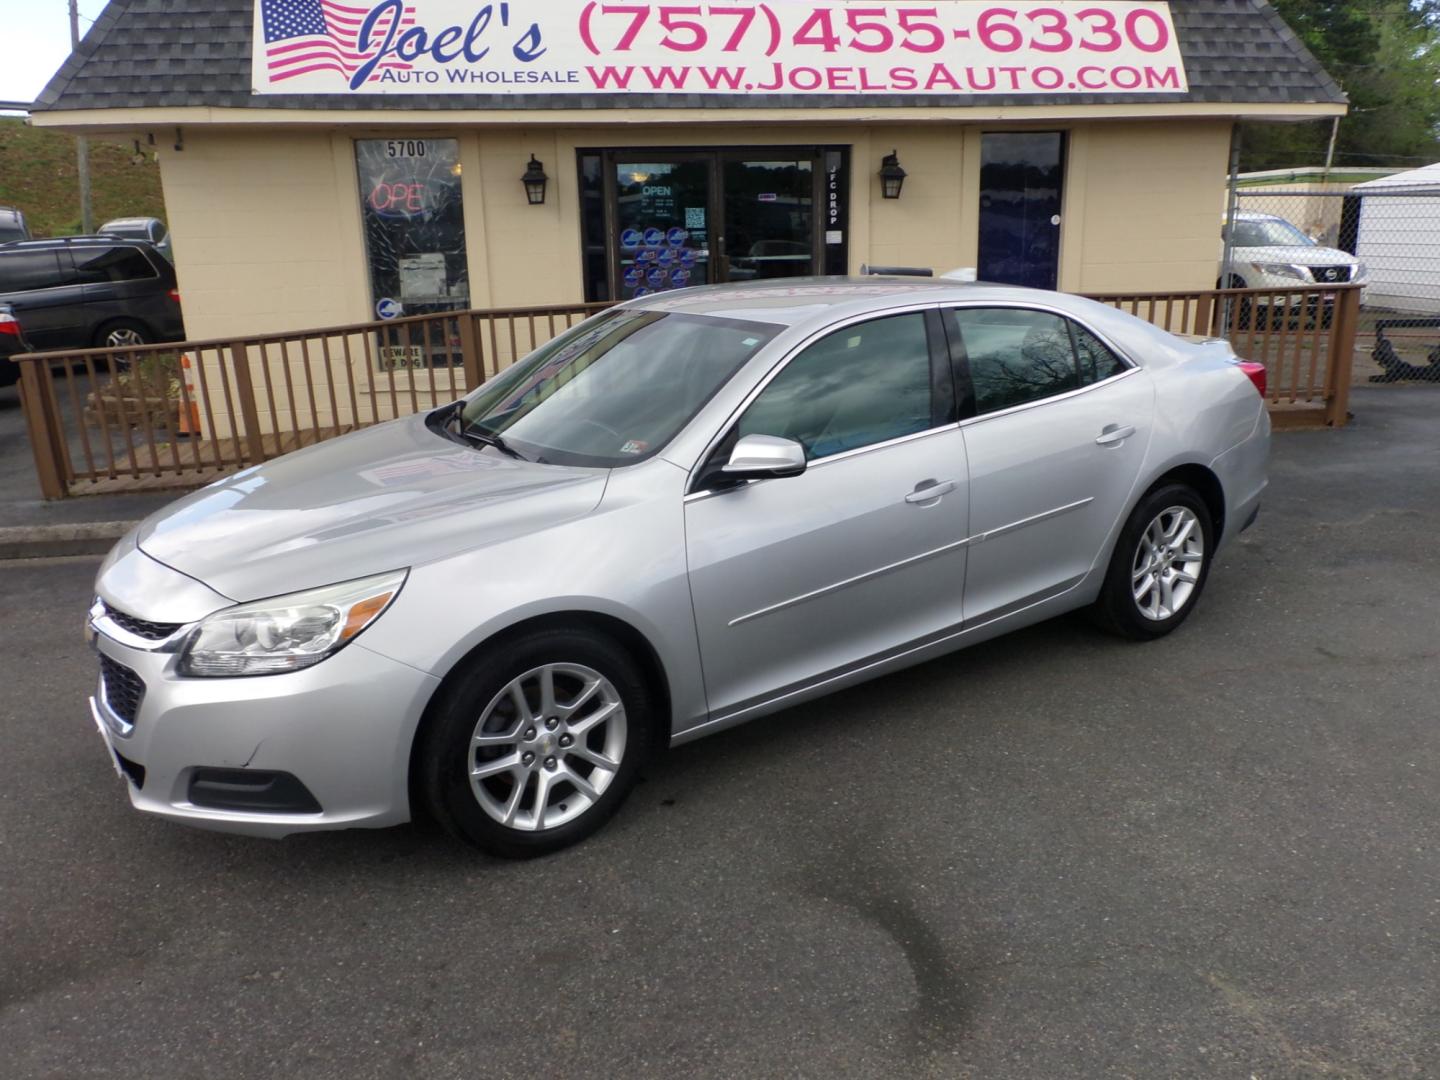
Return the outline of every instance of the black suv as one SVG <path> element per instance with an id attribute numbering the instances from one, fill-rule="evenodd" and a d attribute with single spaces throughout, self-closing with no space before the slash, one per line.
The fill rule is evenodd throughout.
<path id="1" fill-rule="evenodd" d="M 183 340 L 184 333 L 174 268 L 149 243 L 106 237 L 75 237 L 0 244 L 0 303 L 11 305 L 31 345 L 38 350 L 136 345 L 159 341 Z"/>

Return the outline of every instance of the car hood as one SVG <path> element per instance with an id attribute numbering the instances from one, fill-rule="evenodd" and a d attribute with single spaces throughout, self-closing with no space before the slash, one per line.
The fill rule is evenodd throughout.
<path id="1" fill-rule="evenodd" d="M 605 488 L 608 471 L 535 464 L 451 442 L 427 427 L 422 416 L 387 423 L 299 451 L 219 481 L 175 503 L 143 522 L 136 537 L 142 552 L 237 601 L 257 599 L 423 563 L 512 538 L 580 517 L 595 509 Z"/>
<path id="2" fill-rule="evenodd" d="M 1281 246 L 1234 248 L 1234 257 L 1246 261 L 1289 264 L 1307 266 L 1352 266 L 1360 261 L 1355 256 L 1341 250 L 1323 247 Z"/>

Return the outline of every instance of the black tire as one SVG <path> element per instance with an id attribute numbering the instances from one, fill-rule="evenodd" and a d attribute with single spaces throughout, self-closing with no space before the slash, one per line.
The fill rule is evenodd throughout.
<path id="1" fill-rule="evenodd" d="M 1121 531 L 1099 596 L 1092 610 L 1096 622 L 1109 632 L 1134 640 L 1152 640 L 1168 634 L 1180 626 L 1194 609 L 1202 594 L 1213 558 L 1215 543 L 1214 528 L 1210 512 L 1203 499 L 1191 487 L 1176 483 L 1156 488 L 1142 498 Z M 1198 572 L 1191 572 L 1196 579 L 1181 605 L 1166 616 L 1157 618 L 1144 612 L 1134 594 L 1133 580 L 1140 567 L 1142 552 L 1142 539 L 1155 521 L 1176 508 L 1184 508 L 1194 516 L 1202 536 L 1203 550 L 1200 555 Z"/>
<path id="2" fill-rule="evenodd" d="M 656 744 L 658 723 L 651 689 L 633 657 L 611 638 L 583 629 L 544 629 L 526 634 L 472 659 L 436 700 L 416 748 L 412 789 L 430 815 L 453 836 L 490 854 L 508 858 L 528 858 L 551 853 L 584 839 L 604 824 L 623 802 Z M 511 755 L 509 749 L 474 748 L 471 741 L 487 708 L 503 709 L 501 695 L 514 680 L 535 670 L 556 664 L 583 667 L 603 677 L 620 701 L 625 742 L 616 767 L 595 799 L 568 821 L 538 829 L 507 826 L 485 808 L 469 774 L 471 767 Z M 559 770 L 549 769 L 559 801 L 552 808 L 563 814 L 568 808 L 563 791 L 580 803 L 587 799 L 563 778 L 572 761 L 548 745 L 533 752 L 559 756 Z M 542 759 L 533 762 L 518 799 L 532 807 Z M 514 773 L 508 771 L 478 783 L 506 785 L 513 793 Z M 514 739 L 515 753 L 540 744 Z M 538 703 L 522 690 L 541 724 Z M 561 672 L 554 697 L 559 698 L 566 674 Z M 578 760 L 573 767 L 578 771 L 590 767 Z M 584 719 L 579 710 L 567 720 Z M 512 722 L 508 716 L 501 718 L 502 728 Z M 586 777 L 595 780 L 598 770 Z"/>
<path id="3" fill-rule="evenodd" d="M 155 341 L 155 337 L 148 326 L 136 320 L 130 319 L 115 319 L 104 324 L 96 330 L 93 341 L 94 346 L 98 348 L 115 348 L 133 345 L 149 344 Z M 118 340 L 111 340 L 113 336 Z"/>

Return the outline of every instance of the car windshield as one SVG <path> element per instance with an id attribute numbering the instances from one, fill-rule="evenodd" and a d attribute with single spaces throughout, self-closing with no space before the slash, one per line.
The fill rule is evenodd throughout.
<path id="1" fill-rule="evenodd" d="M 618 308 L 592 318 L 526 357 L 469 398 L 461 412 L 465 432 L 479 437 L 501 435 L 507 448 L 526 458 L 546 463 L 606 467 L 628 465 L 654 454 L 667 444 L 722 384 L 783 328 L 775 325 L 724 318 Z"/>
<path id="2" fill-rule="evenodd" d="M 1234 246 L 1243 248 L 1276 246 L 1283 247 L 1312 247 L 1317 245 L 1297 227 L 1289 222 L 1278 218 L 1255 220 L 1239 220 L 1234 225 Z"/>

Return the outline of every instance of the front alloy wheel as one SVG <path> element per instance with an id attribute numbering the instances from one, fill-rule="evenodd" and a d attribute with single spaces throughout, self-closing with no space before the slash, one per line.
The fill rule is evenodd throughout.
<path id="1" fill-rule="evenodd" d="M 508 642 L 484 647 L 450 678 L 433 705 L 417 742 L 412 769 L 412 797 L 452 834 L 490 853 L 506 857 L 527 857 L 555 851 L 589 835 L 614 813 L 634 783 L 656 736 L 651 687 L 633 657 L 615 640 L 590 630 L 556 628 L 534 630 Z"/>
<path id="2" fill-rule="evenodd" d="M 559 826 L 575 819 L 596 804 L 615 779 L 625 753 L 627 729 L 625 706 L 614 686 L 600 673 L 581 664 L 546 664 L 514 678 L 492 700 L 481 717 L 470 740 L 471 759 L 467 763 L 473 795 L 484 811 L 496 822 L 508 828 L 533 831 Z"/>

